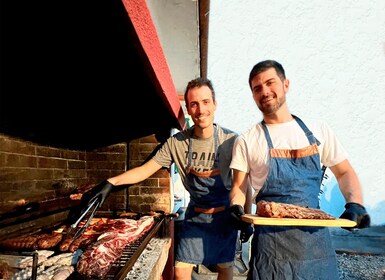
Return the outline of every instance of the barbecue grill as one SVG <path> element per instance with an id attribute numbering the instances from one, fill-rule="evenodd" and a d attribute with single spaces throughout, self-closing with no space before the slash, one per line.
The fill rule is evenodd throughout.
<path id="1" fill-rule="evenodd" d="M 163 263 L 163 269 L 162 274 L 169 275 L 165 277 L 172 279 L 173 275 L 173 246 L 174 214 L 165 214 L 162 210 L 149 213 L 130 213 L 136 215 L 129 217 L 122 217 L 129 219 L 138 219 L 143 216 L 148 215 L 154 216 L 154 223 L 148 231 L 125 247 L 121 256 L 112 266 L 104 279 L 126 279 L 128 273 L 132 274 L 132 270 L 138 259 L 148 247 L 150 242 L 157 240 L 168 240 L 164 244 L 169 247 L 163 248 L 155 248 L 161 251 L 167 250 L 167 263 Z M 47 233 L 60 226 L 64 222 L 56 217 L 65 217 L 73 205 L 64 203 L 60 198 L 56 203 L 52 201 L 36 204 L 0 216 L 0 241 L 20 236 L 31 235 L 37 233 Z M 2 254 L 7 254 L 15 256 L 31 256 L 35 258 L 33 262 L 31 279 L 36 279 L 38 267 L 35 251 L 23 249 L 12 251 L 6 251 L 3 247 Z M 95 217 L 112 219 L 117 218 L 122 218 L 121 214 L 127 211 L 115 211 L 111 212 L 105 211 L 96 211 Z M 66 279 L 90 279 L 89 277 L 83 276 L 75 271 Z M 140 276 L 140 270 L 136 270 L 136 279 L 148 279 Z M 58 248 L 54 247 L 55 254 L 59 252 Z M 154 266 L 159 265 L 154 262 Z M 153 247 L 150 251 L 154 251 Z M 57 218 L 52 218 L 53 215 Z M 165 262 L 163 257 L 162 262 Z"/>

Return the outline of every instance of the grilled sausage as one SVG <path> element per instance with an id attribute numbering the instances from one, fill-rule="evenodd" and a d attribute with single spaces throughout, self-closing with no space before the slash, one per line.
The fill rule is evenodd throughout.
<path id="1" fill-rule="evenodd" d="M 67 238 L 65 239 L 61 242 L 59 246 L 59 250 L 62 252 L 66 252 L 68 251 L 71 244 L 74 240 L 71 238 Z"/>
<path id="2" fill-rule="evenodd" d="M 53 234 L 45 238 L 42 238 L 37 241 L 38 247 L 38 249 L 47 249 L 52 248 L 59 244 L 63 237 L 63 235 L 61 234 Z"/>

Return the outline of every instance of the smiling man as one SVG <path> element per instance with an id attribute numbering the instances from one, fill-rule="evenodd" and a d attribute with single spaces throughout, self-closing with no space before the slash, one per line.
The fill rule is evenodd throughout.
<path id="1" fill-rule="evenodd" d="M 357 229 L 370 226 L 370 218 L 363 206 L 362 189 L 356 173 L 348 161 L 347 154 L 326 122 L 304 122 L 296 116 L 290 113 L 286 100 L 290 83 L 281 64 L 273 60 L 266 60 L 256 64 L 250 72 L 249 83 L 255 103 L 263 115 L 263 120 L 238 137 L 234 145 L 231 167 L 235 173 L 230 196 L 232 206 L 245 204 L 245 182 L 250 181 L 255 191 L 253 203 L 257 203 L 262 200 L 292 204 L 312 208 L 319 208 L 319 196 L 323 173 L 322 165 L 330 168 L 337 180 L 341 191 L 346 201 L 345 210 L 341 217 L 355 221 Z M 247 280 L 266 279 L 321 279 L 330 280 L 339 278 L 335 253 L 328 228 L 324 227 L 264 226 L 255 226 Z"/>
<path id="2" fill-rule="evenodd" d="M 246 242 L 252 233 L 252 227 L 248 225 L 239 227 L 231 224 L 229 205 L 229 194 L 231 189 L 232 173 L 230 166 L 233 144 L 238 134 L 214 123 L 214 114 L 217 106 L 214 89 L 211 81 L 205 78 L 197 78 L 189 82 L 186 88 L 184 96 L 187 110 L 194 123 L 191 128 L 181 131 L 170 137 L 161 146 L 154 156 L 142 165 L 127 171 L 117 176 L 107 179 L 82 196 L 82 205 L 86 206 L 96 198 L 101 198 L 101 203 L 103 203 L 109 192 L 115 190 L 117 186 L 134 184 L 144 180 L 163 167 L 168 168 L 175 163 L 185 188 L 189 193 L 190 199 L 176 244 L 175 257 L 175 280 L 191 279 L 193 267 L 198 264 L 209 265 L 215 265 L 219 280 L 231 280 L 233 276 L 233 268 L 238 230 L 241 229 L 241 241 Z M 250 201 L 247 210 L 251 208 Z"/>

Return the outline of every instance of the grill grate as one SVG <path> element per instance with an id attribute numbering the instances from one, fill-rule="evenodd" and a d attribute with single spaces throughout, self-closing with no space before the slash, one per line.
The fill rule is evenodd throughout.
<path id="1" fill-rule="evenodd" d="M 154 216 L 154 223 L 148 231 L 142 234 L 139 238 L 132 242 L 124 248 L 122 255 L 112 266 L 106 277 L 102 278 L 108 280 L 125 279 L 126 276 L 135 264 L 135 263 L 153 237 L 165 237 L 170 234 L 166 228 L 168 223 L 167 219 L 168 215 L 164 215 L 164 212 L 159 214 Z M 76 279 L 98 279 L 78 274 L 75 270 L 67 279 L 69 280 Z M 1 249 L 3 253 L 14 254 L 18 256 L 28 256 L 35 252 L 21 251 L 10 252 Z M 35 280 L 37 277 L 37 266 L 38 268 L 37 260 L 34 260 L 32 268 L 32 275 L 31 280 Z M 97 216 L 102 217 L 108 217 L 113 219 L 117 216 L 113 213 L 106 213 Z M 138 213 L 136 217 L 131 217 L 128 219 L 138 219 L 145 214 Z M 53 229 L 47 230 L 48 233 Z M 39 232 L 43 232 L 42 228 Z M 31 232 L 32 234 L 36 232 Z"/>
<path id="2" fill-rule="evenodd" d="M 138 251 L 142 241 L 138 240 L 133 243 L 132 243 L 124 249 L 122 256 L 114 263 L 107 275 L 108 280 L 109 279 L 115 279 L 118 275 L 119 274 L 125 274 L 127 273 L 119 272 L 123 269 L 128 272 L 131 268 L 131 263 L 133 263 L 134 264 L 137 259 L 136 254 L 136 252 L 138 252 L 140 256 L 141 252 Z M 120 277 L 118 278 L 117 279 L 120 279 Z"/>

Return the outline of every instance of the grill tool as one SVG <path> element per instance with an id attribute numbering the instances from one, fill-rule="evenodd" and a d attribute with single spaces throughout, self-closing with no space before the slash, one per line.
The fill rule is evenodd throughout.
<path id="1" fill-rule="evenodd" d="M 99 207 L 100 203 L 100 198 L 96 198 L 91 202 L 78 219 L 77 221 L 70 225 L 68 230 L 67 231 L 67 235 L 74 239 L 75 239 L 81 236 L 89 225 L 91 221 L 95 214 L 97 208 Z M 81 228 L 78 228 L 79 223 L 82 221 L 87 214 L 89 214 L 88 220 L 86 222 Z"/>

